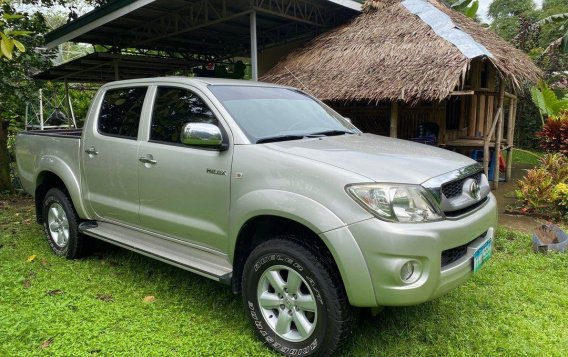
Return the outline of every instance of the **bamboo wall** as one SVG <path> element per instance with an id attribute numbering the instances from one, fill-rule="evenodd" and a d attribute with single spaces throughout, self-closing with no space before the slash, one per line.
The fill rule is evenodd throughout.
<path id="1" fill-rule="evenodd" d="M 454 95 L 440 103 L 423 103 L 413 106 L 403 103 L 398 104 L 397 110 L 396 137 L 404 139 L 410 139 L 416 136 L 416 131 L 419 124 L 432 121 L 440 126 L 439 144 L 445 144 L 462 137 L 481 138 L 488 134 L 497 108 L 498 96 L 496 89 L 496 69 L 487 61 L 473 61 L 468 73 L 465 86 L 457 90 Z M 360 103 L 328 103 L 341 114 L 352 119 L 353 123 L 364 131 L 386 136 L 390 135 L 391 119 L 392 115 L 391 110 L 393 106 L 391 103 L 368 104 L 359 102 Z"/>
<path id="2" fill-rule="evenodd" d="M 420 124 L 428 122 L 436 123 L 439 127 L 438 144 L 469 156 L 472 150 L 482 148 L 489 153 L 487 147 L 499 147 L 498 154 L 504 148 L 511 148 L 513 144 L 517 99 L 514 95 L 505 93 L 502 103 L 502 110 L 498 110 L 503 90 L 495 68 L 487 61 L 473 61 L 463 88 L 458 88 L 446 99 L 439 103 L 423 103 L 413 106 L 403 103 L 382 103 L 376 104 L 360 103 L 327 103 L 344 116 L 350 118 L 355 125 L 365 132 L 411 140 L 417 136 L 417 129 Z M 511 178 L 512 150 L 506 151 L 507 167 L 506 174 L 507 180 Z M 495 189 L 500 178 L 496 177 L 494 183 Z M 497 166 L 498 160 L 494 157 L 493 163 Z M 498 85 L 501 92 L 496 90 Z"/>

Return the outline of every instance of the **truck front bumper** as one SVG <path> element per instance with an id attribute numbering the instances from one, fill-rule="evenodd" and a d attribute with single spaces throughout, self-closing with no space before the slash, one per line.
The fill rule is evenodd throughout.
<path id="1" fill-rule="evenodd" d="M 377 219 L 370 219 L 342 228 L 343 234 L 349 234 L 355 240 L 364 258 L 374 293 L 374 302 L 367 296 L 359 296 L 358 294 L 368 294 L 368 289 L 353 289 L 357 284 L 349 284 L 348 295 L 355 306 L 401 306 L 418 304 L 439 297 L 467 280 L 473 273 L 473 254 L 488 240 L 493 240 L 497 223 L 496 199 L 491 193 L 487 202 L 480 208 L 468 216 L 459 219 L 417 224 L 388 223 Z M 414 268 L 414 274 L 405 281 L 402 276 L 408 276 L 410 269 L 402 269 L 406 262 Z M 343 276 L 343 280 L 348 279 L 368 281 L 367 277 L 357 276 Z M 340 267 L 340 271 L 349 271 L 344 267 Z"/>

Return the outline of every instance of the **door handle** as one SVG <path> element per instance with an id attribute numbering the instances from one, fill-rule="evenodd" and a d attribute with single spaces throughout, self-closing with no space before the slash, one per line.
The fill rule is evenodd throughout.
<path id="1" fill-rule="evenodd" d="M 91 156 L 98 155 L 99 153 L 100 152 L 96 151 L 95 147 L 90 147 L 89 149 L 85 150 L 85 154 L 86 153 Z"/>
<path id="2" fill-rule="evenodd" d="M 151 165 L 157 164 L 157 161 L 153 159 L 154 158 L 150 155 L 149 155 L 145 157 L 141 157 L 140 156 L 139 161 L 145 164 L 153 164 Z"/>

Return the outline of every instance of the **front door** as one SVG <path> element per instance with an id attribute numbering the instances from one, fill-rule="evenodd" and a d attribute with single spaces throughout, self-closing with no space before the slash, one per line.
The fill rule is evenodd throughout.
<path id="1" fill-rule="evenodd" d="M 224 151 L 181 145 L 180 136 L 182 127 L 189 122 L 222 125 L 204 98 L 193 91 L 180 87 L 162 86 L 157 88 L 147 140 L 142 140 L 138 151 L 140 158 L 146 158 L 138 164 L 140 207 L 140 225 L 151 231 L 195 243 L 218 250 L 225 250 L 228 225 L 228 217 L 230 198 L 230 173 L 232 157 L 232 149 Z"/>
<path id="2" fill-rule="evenodd" d="M 138 133 L 142 110 L 148 87 L 129 87 L 125 88 L 108 89 L 104 94 L 98 115 L 92 113 L 95 123 L 86 129 L 83 146 L 83 176 L 87 201 L 99 219 L 121 222 L 132 225 L 137 225 L 139 221 L 138 216 L 139 203 L 138 196 Z"/>

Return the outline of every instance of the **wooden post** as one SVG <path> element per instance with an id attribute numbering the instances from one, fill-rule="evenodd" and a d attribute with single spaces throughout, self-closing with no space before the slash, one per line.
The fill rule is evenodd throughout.
<path id="1" fill-rule="evenodd" d="M 492 120 L 497 109 L 495 107 L 497 101 L 496 100 L 497 96 L 494 94 L 488 94 L 487 96 L 488 100 L 487 105 L 487 117 L 485 118 L 486 122 L 485 127 L 485 132 L 482 134 L 485 135 L 489 132 L 492 122 Z M 488 75 L 488 90 L 492 92 L 497 92 L 496 85 L 497 73 L 494 66 L 491 63 L 488 67 L 489 70 Z"/>
<path id="2" fill-rule="evenodd" d="M 391 105 L 391 109 L 390 128 L 390 137 L 395 138 L 397 138 L 398 123 L 399 109 L 399 105 L 398 101 L 394 101 Z"/>
<path id="3" fill-rule="evenodd" d="M 514 140 L 515 120 L 515 116 L 516 106 L 517 102 L 515 98 L 510 98 L 509 115 L 508 121 L 507 136 L 507 143 L 509 150 L 507 155 L 506 174 L 506 181 L 510 183 L 512 172 L 513 150 Z"/>
<path id="4" fill-rule="evenodd" d="M 493 189 L 497 189 L 499 184 L 499 160 L 501 152 L 501 143 L 503 135 L 504 119 L 504 103 L 505 83 L 505 79 L 501 78 L 499 90 L 499 115 L 497 119 L 499 121 L 497 125 L 497 131 L 496 135 L 495 142 L 493 169 Z"/>
<path id="5" fill-rule="evenodd" d="M 490 95 L 481 95 L 481 93 L 478 97 L 477 110 L 477 114 L 476 127 L 475 136 L 477 137 L 479 132 L 479 136 L 483 136 L 484 131 L 485 132 L 486 110 L 486 105 L 487 99 Z"/>
<path id="6" fill-rule="evenodd" d="M 492 124 L 491 128 L 489 132 L 484 139 L 484 147 L 483 162 L 484 172 L 486 176 L 488 176 L 489 162 L 489 146 L 494 133 L 495 133 L 496 126 L 498 122 L 498 118 L 501 114 L 501 112 L 502 108 L 499 108 L 492 122 Z"/>
<path id="7" fill-rule="evenodd" d="M 439 116 L 439 122 L 438 145 L 445 144 L 447 143 L 447 135 L 446 128 L 447 124 L 446 111 L 448 104 L 448 102 L 449 101 L 445 100 L 440 103 L 435 102 L 436 111 L 438 112 L 435 114 Z"/>
<path id="8" fill-rule="evenodd" d="M 471 96 L 471 97 L 470 118 L 469 116 L 468 125 L 467 136 L 472 137 L 474 137 L 476 133 L 476 125 L 478 100 L 478 96 L 479 95 L 475 94 Z"/>
<path id="9" fill-rule="evenodd" d="M 470 117 L 469 118 L 467 136 L 471 137 L 475 137 L 478 129 L 478 118 L 480 115 L 479 113 L 481 96 L 479 95 L 480 83 L 480 68 L 481 62 L 478 60 L 474 60 L 471 64 L 470 70 L 471 86 L 475 93 L 471 98 Z"/>

